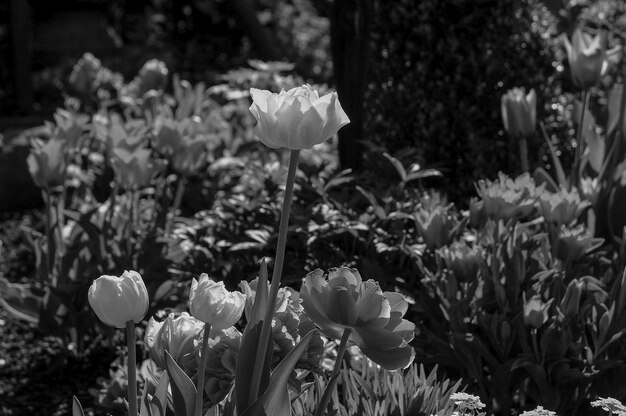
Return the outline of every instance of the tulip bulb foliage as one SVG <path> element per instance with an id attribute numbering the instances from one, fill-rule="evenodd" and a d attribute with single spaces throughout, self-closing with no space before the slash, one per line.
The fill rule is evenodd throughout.
<path id="1" fill-rule="evenodd" d="M 309 149 L 333 136 L 342 127 L 350 122 L 340 103 L 336 91 L 320 97 L 319 93 L 308 85 L 304 85 L 276 94 L 266 90 L 251 88 L 250 93 L 253 100 L 250 111 L 258 122 L 254 130 L 256 137 L 267 146 L 273 148 L 287 148 L 291 150 Z"/>

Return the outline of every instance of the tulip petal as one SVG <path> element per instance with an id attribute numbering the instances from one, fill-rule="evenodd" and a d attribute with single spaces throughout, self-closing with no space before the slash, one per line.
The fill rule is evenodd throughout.
<path id="1" fill-rule="evenodd" d="M 338 286 L 349 287 L 356 287 L 362 283 L 361 277 L 359 273 L 356 269 L 352 269 L 345 267 L 341 267 L 337 268 L 333 268 L 329 269 L 328 274 L 328 283 L 331 288 L 334 288 Z"/>
<path id="2" fill-rule="evenodd" d="M 257 89 L 255 88 L 251 88 L 250 91 L 253 101 L 253 105 L 257 105 L 257 114 L 262 113 L 268 113 L 268 99 L 272 94 L 270 91 Z M 253 112 L 253 113 L 259 122 L 259 117 Z"/>
<path id="3" fill-rule="evenodd" d="M 353 291 L 345 287 L 336 287 L 328 293 L 327 306 L 327 315 L 330 320 L 342 326 L 349 327 L 356 325 L 357 319 L 357 315 L 355 299 L 353 295 Z"/>
<path id="4" fill-rule="evenodd" d="M 414 348 L 407 344 L 402 337 L 390 331 L 384 329 L 370 328 L 355 328 L 350 338 L 361 350 L 367 357 L 387 370 L 395 370 L 408 367 L 413 361 L 415 354 Z"/>
<path id="5" fill-rule="evenodd" d="M 358 289 L 358 295 L 356 305 L 357 317 L 358 317 L 356 325 L 361 326 L 376 327 L 383 328 L 388 324 L 391 311 L 390 303 L 384 295 L 378 283 L 372 280 L 368 280 L 360 285 Z"/>
<path id="6" fill-rule="evenodd" d="M 328 294 L 330 290 L 327 283 L 323 277 L 323 272 L 318 269 L 307 275 L 301 289 L 300 296 L 302 300 L 302 304 L 308 316 L 322 331 L 326 335 L 333 338 L 340 338 L 343 332 L 343 328 L 331 321 L 327 315 L 328 301 Z"/>
<path id="7" fill-rule="evenodd" d="M 318 102 L 324 99 L 325 97 L 330 96 L 330 101 L 326 109 L 326 114 L 322 117 L 326 122 L 320 136 L 320 142 L 326 140 L 336 134 L 340 128 L 351 122 L 343 109 L 337 97 L 337 93 L 334 92 L 321 98 Z M 316 108 L 322 108 L 321 106 L 319 107 L 316 104 Z"/>

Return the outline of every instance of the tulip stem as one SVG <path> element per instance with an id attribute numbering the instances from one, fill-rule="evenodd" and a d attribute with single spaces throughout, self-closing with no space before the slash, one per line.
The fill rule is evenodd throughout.
<path id="1" fill-rule="evenodd" d="M 53 250 L 54 243 L 53 242 L 54 237 L 52 231 L 51 193 L 49 189 L 45 189 L 43 192 L 44 198 L 46 202 L 46 235 L 47 241 L 46 245 L 47 271 L 47 276 L 53 276 L 54 261 L 55 261 Z"/>
<path id="2" fill-rule="evenodd" d="M 584 117 L 588 107 L 589 101 L 589 91 L 586 89 L 582 91 L 582 108 L 580 113 L 578 122 L 577 131 L 576 142 L 577 146 L 575 154 L 575 159 L 573 167 L 572 176 L 572 183 L 574 186 L 578 186 L 579 179 L 581 172 L 581 161 L 583 153 L 583 142 L 582 144 L 583 139 L 582 135 L 583 131 Z"/>
<path id="3" fill-rule="evenodd" d="M 204 327 L 204 331 L 201 349 L 200 363 L 198 369 L 198 379 L 194 410 L 194 416 L 202 416 L 202 408 L 203 396 L 205 373 L 209 340 L 209 336 L 211 328 L 211 325 L 205 322 Z"/>
<path id="4" fill-rule="evenodd" d="M 521 168 L 523 173 L 529 172 L 529 165 L 528 156 L 527 141 L 526 137 L 522 135 L 518 141 L 520 150 Z"/>
<path id="5" fill-rule="evenodd" d="M 186 184 L 186 177 L 181 177 L 178 183 L 173 204 L 171 211 L 168 215 L 164 235 L 168 236 L 172 225 L 173 219 L 177 214 L 177 212 L 180 207 Z"/>
<path id="6" fill-rule="evenodd" d="M 137 382 L 136 359 L 135 325 L 133 320 L 129 320 L 126 324 L 127 345 L 128 355 L 128 392 L 129 412 L 129 416 L 137 416 Z"/>
<path id="7" fill-rule="evenodd" d="M 335 389 L 344 355 L 347 348 L 347 342 L 351 333 L 351 328 L 345 328 L 338 349 L 336 360 L 332 371 L 330 380 L 327 385 L 315 413 L 315 416 L 322 416 L 327 408 L 331 395 Z"/>
<path id="8" fill-rule="evenodd" d="M 280 284 L 285 252 L 288 224 L 290 213 L 293 190 L 299 155 L 299 150 L 291 150 L 286 184 L 282 207 L 274 268 L 272 277 L 267 310 L 266 309 L 259 340 L 259 347 L 256 352 L 255 363 L 257 370 L 253 372 L 249 392 L 249 403 L 253 403 L 258 398 L 263 365 L 267 351 L 270 336 L 272 315 Z M 242 411 L 246 409 L 238 409 Z"/>

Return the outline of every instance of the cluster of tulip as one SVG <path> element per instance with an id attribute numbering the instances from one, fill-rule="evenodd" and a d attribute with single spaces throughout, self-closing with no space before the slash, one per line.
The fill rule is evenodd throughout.
<path id="1" fill-rule="evenodd" d="M 345 268 L 331 269 L 326 275 L 319 269 L 307 274 L 299 293 L 292 289 L 280 287 L 293 183 L 300 149 L 312 147 L 334 135 L 348 121 L 335 93 L 320 97 L 307 85 L 278 94 L 252 89 L 251 94 L 254 101 L 250 109 L 258 122 L 256 136 L 269 147 L 287 147 L 291 153 L 273 274 L 270 284 L 264 263 L 256 281 L 241 283 L 242 292 L 228 292 L 222 282 L 215 282 L 205 274 L 192 281 L 188 304 L 190 313 L 171 314 L 163 323 L 150 318 L 145 343 L 158 369 L 158 376 L 153 385 L 146 384 L 141 402 L 141 414 L 164 415 L 169 393 L 177 415 L 199 416 L 205 413 L 204 396 L 208 397 L 209 408 L 228 397 L 224 412 L 245 415 L 265 414 L 288 415 L 291 411 L 287 382 L 294 367 L 300 362 L 312 369 L 319 368 L 323 345 L 315 327 L 326 337 L 341 340 L 332 374 L 320 400 L 316 415 L 324 414 L 337 380 L 343 356 L 349 343 L 358 346 L 364 355 L 385 369 L 394 370 L 407 367 L 414 359 L 414 350 L 408 344 L 414 337 L 414 324 L 402 318 L 408 308 L 408 302 L 398 293 L 382 291 L 378 283 L 372 280 L 363 281 L 357 270 Z M 89 303 L 101 321 L 110 326 L 127 329 L 129 378 L 129 415 L 137 415 L 137 404 L 134 326 L 144 318 L 149 305 L 148 293 L 140 275 L 133 271 L 126 271 L 120 277 L 102 276 L 94 281 L 89 291 Z M 164 149 L 176 146 L 177 126 L 163 126 L 159 141 Z M 242 335 L 235 327 L 245 310 L 246 324 Z M 278 364 L 272 357 L 279 354 Z"/>

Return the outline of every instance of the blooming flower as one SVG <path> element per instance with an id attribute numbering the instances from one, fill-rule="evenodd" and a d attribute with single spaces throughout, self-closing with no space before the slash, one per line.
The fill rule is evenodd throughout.
<path id="1" fill-rule="evenodd" d="M 115 156 L 112 161 L 112 165 L 116 175 L 116 179 L 123 189 L 132 190 L 142 189 L 149 186 L 152 178 L 161 168 L 162 164 L 158 161 L 152 159 L 150 150 L 146 149 L 138 149 L 131 152 L 121 148 L 116 148 L 113 152 Z"/>
<path id="2" fill-rule="evenodd" d="M 539 212 L 544 218 L 546 222 L 550 222 L 560 224 L 569 224 L 579 216 L 582 211 L 590 205 L 589 201 L 581 201 L 578 191 L 574 188 L 569 192 L 564 188 L 560 188 L 557 193 L 551 193 L 547 192 L 540 194 L 537 200 Z"/>
<path id="3" fill-rule="evenodd" d="M 290 287 L 281 287 L 278 292 L 272 316 L 272 337 L 274 344 L 274 363 L 278 363 L 300 342 L 301 338 L 315 328 L 315 324 L 311 321 L 304 311 L 299 293 Z M 324 343 L 317 333 L 309 342 L 306 350 L 298 361 L 297 368 L 314 370 L 318 368 L 323 352 Z M 243 280 L 240 284 L 241 290 L 246 296 L 245 314 L 248 318 L 252 312 L 259 279 L 257 278 L 248 283 Z M 272 285 L 268 284 L 268 293 Z"/>
<path id="4" fill-rule="evenodd" d="M 243 312 L 245 304 L 245 295 L 240 292 L 231 292 L 226 289 L 223 282 L 216 282 L 210 279 L 206 273 L 202 273 L 199 280 L 193 279 L 189 296 L 189 306 L 191 315 L 217 329 L 225 329 L 234 325 L 240 318 Z"/>
<path id="5" fill-rule="evenodd" d="M 503 122 L 505 129 L 510 136 L 514 138 L 527 137 L 531 135 L 535 130 L 536 118 L 536 94 L 533 88 L 526 96 L 524 88 L 513 88 L 501 97 L 501 106 Z"/>
<path id="6" fill-rule="evenodd" d="M 66 163 L 64 154 L 66 145 L 65 141 L 59 138 L 53 137 L 44 143 L 36 142 L 35 146 L 27 158 L 27 163 L 29 171 L 36 185 L 43 188 L 52 188 L 58 186 L 63 185 L 65 177 Z"/>
<path id="7" fill-rule="evenodd" d="M 509 219 L 515 217 L 526 217 L 533 211 L 536 197 L 543 192 L 544 185 L 537 187 L 528 173 L 523 174 L 513 180 L 504 174 L 500 172 L 497 180 L 492 182 L 487 180 L 480 180 L 477 186 L 477 190 L 483 201 L 483 209 L 486 215 L 498 219 Z"/>
<path id="8" fill-rule="evenodd" d="M 468 411 L 479 410 L 485 407 L 485 404 L 483 404 L 478 396 L 472 395 L 462 392 L 457 392 L 450 395 L 450 400 L 454 401 L 459 408 L 464 413 Z"/>
<path id="9" fill-rule="evenodd" d="M 255 128 L 254 133 L 259 140 L 269 147 L 274 148 L 285 147 L 292 150 L 311 148 L 315 145 L 323 142 L 335 134 L 343 126 L 349 123 L 349 119 L 342 108 L 335 92 L 320 97 L 318 92 L 307 85 L 291 89 L 285 93 L 284 89 L 278 94 L 269 91 L 252 88 L 250 92 L 253 100 L 250 110 L 258 123 Z"/>
<path id="10" fill-rule="evenodd" d="M 429 248 L 436 249 L 441 247 L 448 243 L 452 232 L 458 224 L 458 221 L 450 215 L 445 207 L 441 206 L 437 206 L 430 210 L 422 209 L 415 213 L 414 218 L 417 231 Z"/>
<path id="11" fill-rule="evenodd" d="M 88 298 L 90 305 L 100 320 L 111 327 L 124 328 L 127 322 L 132 320 L 137 324 L 143 319 L 147 311 L 149 304 L 148 292 L 144 283 L 140 275 L 135 271 L 125 271 L 120 277 L 104 275 L 94 281 L 88 291 Z"/>
<path id="12" fill-rule="evenodd" d="M 530 411 L 526 411 L 521 414 L 520 416 L 556 416 L 556 412 L 545 409 L 541 406 L 538 406 L 537 408 Z"/>
<path id="13" fill-rule="evenodd" d="M 607 398 L 600 398 L 597 400 L 590 403 L 592 407 L 600 407 L 604 410 L 614 414 L 622 416 L 622 415 L 626 414 L 626 407 L 619 400 L 609 397 Z"/>
<path id="14" fill-rule="evenodd" d="M 536 294 L 532 296 L 529 300 L 526 300 L 524 293 L 523 320 L 524 324 L 533 328 L 539 328 L 549 320 L 549 308 L 554 299 L 544 303 L 540 295 Z"/>
<path id="15" fill-rule="evenodd" d="M 317 269 L 307 275 L 300 294 L 305 312 L 326 336 L 337 339 L 342 337 L 344 330 L 351 329 L 349 340 L 356 344 L 366 356 L 387 370 L 394 370 L 407 367 L 413 360 L 415 352 L 408 343 L 414 337 L 415 324 L 401 318 L 408 310 L 408 304 L 401 294 L 393 292 L 382 292 L 378 283 L 372 280 L 363 282 L 358 270 L 343 267 L 330 269 L 325 279 L 322 269 Z"/>
<path id="16" fill-rule="evenodd" d="M 158 322 L 152 317 L 151 317 L 146 328 L 145 340 L 145 344 L 151 357 L 160 369 L 165 369 L 165 351 L 169 352 L 173 359 L 182 367 L 186 367 L 189 360 L 195 361 L 194 348 L 194 340 L 204 327 L 204 323 L 191 316 L 186 312 L 182 312 L 179 316 L 171 312 L 164 322 Z"/>
<path id="17" fill-rule="evenodd" d="M 454 274 L 458 281 L 469 282 L 473 281 L 478 273 L 482 260 L 483 253 L 481 246 L 475 246 L 471 249 L 466 243 L 457 241 L 448 247 L 444 247 L 438 251 L 445 261 L 447 266 Z"/>
<path id="18" fill-rule="evenodd" d="M 588 89 L 598 84 L 608 68 L 609 64 L 617 54 L 620 49 L 614 49 L 606 51 L 602 41 L 601 33 L 593 37 L 584 32 L 581 28 L 577 28 L 573 33 L 571 42 L 564 36 L 564 43 L 568 56 L 568 60 L 573 82 L 580 88 L 584 90 Z"/>
<path id="19" fill-rule="evenodd" d="M 601 238 L 594 238 L 592 233 L 581 224 L 574 228 L 561 227 L 558 238 L 556 242 L 555 251 L 556 257 L 563 261 L 571 262 L 576 260 L 598 247 L 604 240 Z"/>

